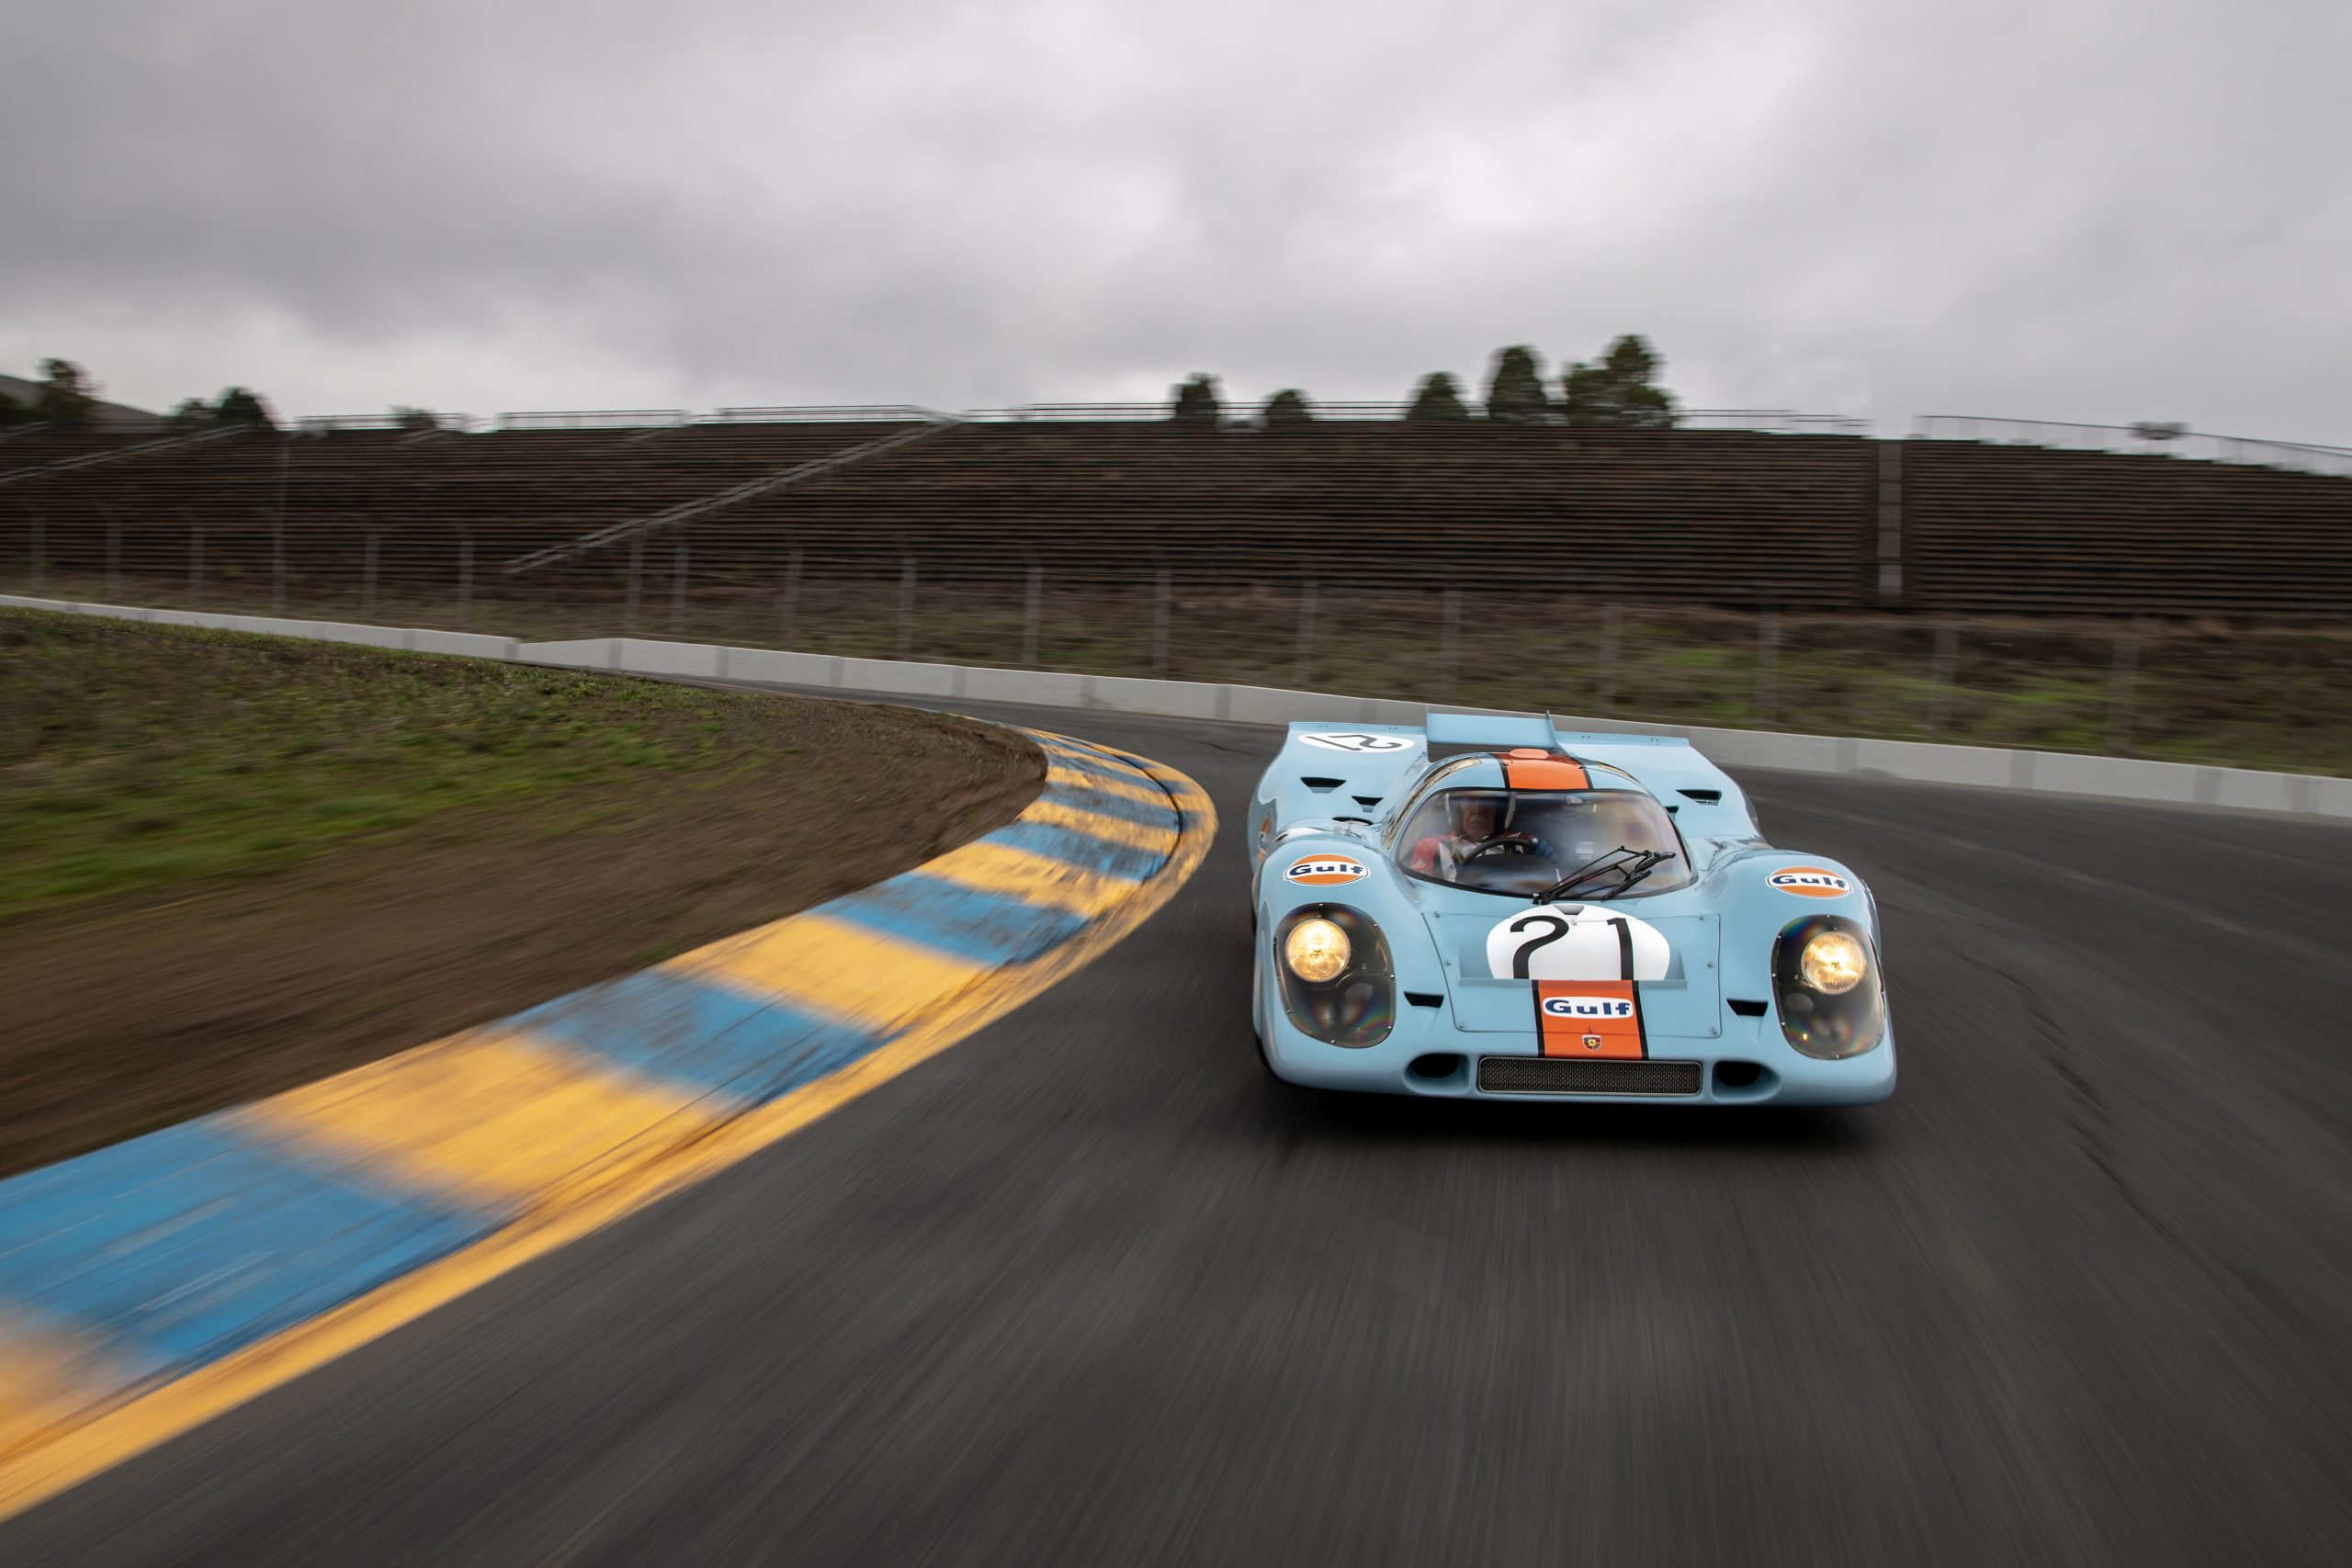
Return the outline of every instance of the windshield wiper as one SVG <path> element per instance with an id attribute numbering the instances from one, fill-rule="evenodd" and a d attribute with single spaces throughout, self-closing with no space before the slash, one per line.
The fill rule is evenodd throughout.
<path id="1" fill-rule="evenodd" d="M 1599 899 L 1614 899 L 1648 876 L 1665 861 L 1675 857 L 1675 852 L 1642 851 L 1639 863 L 1627 865 L 1623 880 L 1613 886 L 1595 896 Z"/>
<path id="2" fill-rule="evenodd" d="M 1554 901 L 1585 882 L 1613 873 L 1621 877 L 1615 886 L 1595 897 L 1601 898 L 1613 898 L 1649 875 L 1662 861 L 1674 857 L 1674 852 L 1652 850 L 1635 851 L 1621 845 L 1575 869 L 1551 886 L 1532 896 L 1532 902 L 1540 905 Z"/>

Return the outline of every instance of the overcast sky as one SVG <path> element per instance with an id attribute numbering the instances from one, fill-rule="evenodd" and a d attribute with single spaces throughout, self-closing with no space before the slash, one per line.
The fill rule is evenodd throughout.
<path id="1" fill-rule="evenodd" d="M 1649 334 L 1686 404 L 1860 413 L 1898 430 L 1920 412 L 2113 422 L 2177 418 L 2206 431 L 2352 445 L 2352 0 L 1556 0 L 1223 4 L 670 1 L 0 0 L 0 372 L 74 357 L 118 400 L 154 408 L 243 382 L 288 413 L 363 412 L 403 402 L 466 412 L 907 400 L 950 408 L 1159 397 L 1186 372 L 1215 371 L 1237 399 L 1295 384 L 1314 398 L 1394 400 L 1433 368 L 1480 385 L 1497 345 L 1531 342 L 1552 370 L 1627 330 Z"/>

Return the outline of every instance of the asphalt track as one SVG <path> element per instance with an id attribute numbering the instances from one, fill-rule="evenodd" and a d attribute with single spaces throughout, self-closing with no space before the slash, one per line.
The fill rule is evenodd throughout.
<path id="1" fill-rule="evenodd" d="M 1263 1077 L 1247 1033 L 1244 869 L 1232 832 L 1273 731 L 1098 715 L 1002 710 L 1166 761 L 1207 787 L 1227 826 L 1205 869 L 1140 932 L 1045 998 L 781 1145 L 0 1527 L 8 1564 L 422 1562 L 2342 1562 L 2352 1524 L 2352 829 L 1863 781 L 1750 774 L 1769 836 L 1850 861 L 1879 892 L 1904 1056 L 1898 1096 L 1883 1108 L 1830 1112 L 1502 1106 L 1310 1096 Z"/>

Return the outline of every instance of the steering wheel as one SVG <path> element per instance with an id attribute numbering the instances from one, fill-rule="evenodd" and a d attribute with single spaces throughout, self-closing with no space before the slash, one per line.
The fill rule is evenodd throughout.
<path id="1" fill-rule="evenodd" d="M 1524 840 L 1499 839 L 1482 843 L 1456 858 L 1452 881 L 1493 891 L 1531 891 L 1557 880 L 1560 874 L 1557 865 L 1537 845 Z M 1476 870 L 1476 863 L 1492 858 L 1492 872 Z"/>

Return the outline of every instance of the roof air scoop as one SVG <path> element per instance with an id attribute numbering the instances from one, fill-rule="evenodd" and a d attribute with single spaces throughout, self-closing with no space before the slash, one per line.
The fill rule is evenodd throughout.
<path id="1" fill-rule="evenodd" d="M 1472 751 L 1507 751 L 1524 748 L 1548 753 L 1557 750 L 1557 736 L 1549 721 L 1541 717 L 1430 712 L 1426 728 L 1429 755 L 1434 760 Z"/>

